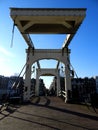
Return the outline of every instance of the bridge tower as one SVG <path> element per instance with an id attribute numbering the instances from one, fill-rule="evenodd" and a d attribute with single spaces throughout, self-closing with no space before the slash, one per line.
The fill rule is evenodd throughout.
<path id="1" fill-rule="evenodd" d="M 57 77 L 57 96 L 59 96 L 60 88 L 60 74 L 59 69 L 37 69 L 36 74 L 36 95 L 39 95 L 39 77 L 42 76 L 49 76 L 49 75 Z"/>
<path id="2" fill-rule="evenodd" d="M 70 92 L 71 94 L 71 83 L 70 64 L 70 50 L 68 47 L 72 39 L 77 31 L 83 20 L 85 16 L 86 9 L 84 8 L 66 8 L 68 9 L 62 8 L 11 8 L 11 16 L 14 22 L 14 23 L 18 28 L 25 40 L 28 46 L 28 48 L 26 51 L 27 55 L 26 64 L 25 85 L 24 83 L 25 90 L 24 95 L 24 101 L 26 101 L 30 100 L 31 94 L 30 96 L 31 77 L 31 66 L 36 62 L 38 66 L 38 74 L 40 69 L 41 70 L 39 62 L 39 60 L 44 59 L 54 59 L 58 60 L 57 68 L 58 70 L 59 62 L 62 62 L 65 66 L 65 87 L 66 97 L 65 101 L 69 101 L 71 97 L 70 97 L 68 93 Z M 35 49 L 34 45 L 30 36 L 30 34 L 66 34 L 66 37 L 61 49 Z M 36 94 L 39 95 L 38 93 L 38 89 L 36 88 L 37 91 Z M 37 82 L 38 84 L 38 79 Z"/>

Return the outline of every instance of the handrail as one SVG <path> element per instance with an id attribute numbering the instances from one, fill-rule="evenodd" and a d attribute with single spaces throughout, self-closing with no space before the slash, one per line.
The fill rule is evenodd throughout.
<path id="1" fill-rule="evenodd" d="M 30 94 L 30 98 L 36 95 L 35 94 L 34 92 L 33 92 L 31 93 Z"/>
<path id="2" fill-rule="evenodd" d="M 65 99 L 67 96 L 67 95 L 66 91 L 60 91 L 59 94 L 59 96 L 63 96 Z"/>
<path id="3" fill-rule="evenodd" d="M 67 100 L 67 92 L 65 91 L 60 91 L 59 94 L 59 96 L 63 96 L 65 99 L 65 104 Z"/>
<path id="4" fill-rule="evenodd" d="M 2 103 L 4 104 L 0 105 L 0 112 L 2 112 L 2 111 L 7 109 L 9 104 L 10 103 Z"/>

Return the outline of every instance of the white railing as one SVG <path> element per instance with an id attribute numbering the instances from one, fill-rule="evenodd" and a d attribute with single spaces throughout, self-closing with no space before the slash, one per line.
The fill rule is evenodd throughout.
<path id="1" fill-rule="evenodd" d="M 1 112 L 7 109 L 9 104 L 10 103 L 2 103 L 4 104 L 0 105 L 0 112 Z"/>
<path id="2" fill-rule="evenodd" d="M 33 96 L 35 96 L 35 92 L 33 91 L 31 91 L 30 94 L 30 98 Z"/>
<path id="3" fill-rule="evenodd" d="M 67 100 L 67 92 L 65 91 L 60 91 L 59 94 L 59 96 L 63 96 L 65 99 L 65 104 Z"/>

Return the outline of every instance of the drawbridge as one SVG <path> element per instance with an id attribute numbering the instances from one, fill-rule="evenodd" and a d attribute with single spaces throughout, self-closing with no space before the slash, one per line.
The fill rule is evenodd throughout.
<path id="1" fill-rule="evenodd" d="M 71 81 L 72 75 L 71 77 L 70 58 L 70 54 L 71 52 L 69 48 L 68 47 L 71 41 L 78 30 L 84 19 L 86 15 L 86 9 L 84 8 L 38 8 L 13 8 L 9 9 L 11 10 L 10 14 L 15 26 L 16 25 L 27 44 L 28 45 L 28 49 L 26 49 L 26 53 L 27 55 L 25 67 L 26 67 L 24 75 L 25 75 L 24 90 L 24 97 L 23 95 L 24 101 L 29 101 L 31 97 L 31 88 L 30 90 L 31 84 L 31 77 L 32 71 L 31 69 L 33 64 L 36 62 L 39 70 L 37 72 L 44 71 L 40 66 L 39 60 L 46 59 L 54 59 L 58 61 L 56 68 L 56 72 L 55 72 L 54 76 L 57 76 L 57 83 L 58 81 L 57 88 L 57 95 L 59 95 L 60 89 L 59 79 L 60 75 L 58 76 L 59 63 L 61 62 L 64 64 L 65 68 L 65 90 L 64 92 L 66 96 L 65 97 L 65 102 L 70 100 L 71 98 L 71 90 L 72 92 L 71 85 Z M 32 34 L 66 34 L 66 39 L 65 37 L 64 43 L 62 43 L 61 49 L 39 49 L 35 48 L 34 44 L 30 36 Z M 36 79 L 35 95 L 38 96 L 39 96 L 39 89 L 38 80 L 39 76 L 36 72 Z M 48 69 L 47 69 L 42 73 L 48 75 Z M 70 95 L 69 97 L 69 93 L 70 91 Z"/>

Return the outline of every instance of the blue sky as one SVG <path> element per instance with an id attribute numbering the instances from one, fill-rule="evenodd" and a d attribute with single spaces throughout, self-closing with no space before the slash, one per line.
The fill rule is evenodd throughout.
<path id="1" fill-rule="evenodd" d="M 69 47 L 71 50 L 71 54 L 70 56 L 71 62 L 74 67 L 76 72 L 79 77 L 86 77 L 86 76 L 90 77 L 98 75 L 98 0 L 81 0 L 83 1 L 75 0 L 0 0 L 0 75 L 10 76 L 20 72 L 22 68 L 26 61 L 26 55 L 25 50 L 27 46 L 17 27 L 15 27 L 13 45 L 12 49 L 10 46 L 11 44 L 12 30 L 13 22 L 10 16 L 10 7 L 31 8 L 82 8 L 87 8 L 86 15 L 86 17 L 77 32 L 70 44 Z M 35 46 L 35 48 L 61 48 L 63 42 L 65 38 L 65 35 L 33 35 L 31 36 Z M 55 67 L 56 63 L 55 61 L 49 60 L 51 61 L 47 61 L 49 67 Z M 46 63 L 45 61 L 41 61 L 41 66 L 43 67 L 47 67 Z"/>

